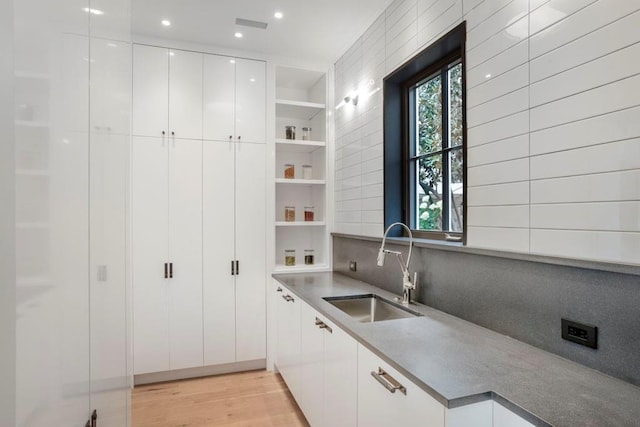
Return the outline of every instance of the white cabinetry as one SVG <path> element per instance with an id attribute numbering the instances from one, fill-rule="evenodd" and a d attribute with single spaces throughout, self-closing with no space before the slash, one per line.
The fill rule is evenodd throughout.
<path id="1" fill-rule="evenodd" d="M 305 303 L 301 305 L 301 386 L 299 403 L 311 426 L 341 427 L 355 426 L 357 415 L 357 357 L 358 345 L 353 339 Z"/>
<path id="2" fill-rule="evenodd" d="M 134 368 L 136 374 L 156 372 L 202 365 L 202 205 L 201 192 L 202 180 L 201 157 L 202 141 L 159 138 L 135 137 L 133 143 L 133 165 L 132 184 L 133 234 L 132 243 L 134 294 Z"/>
<path id="3" fill-rule="evenodd" d="M 360 344 L 358 350 L 358 426 L 366 427 L 411 426 L 444 426 L 445 418 L 445 407 L 438 402 L 381 359 Z"/>
<path id="4" fill-rule="evenodd" d="M 137 136 L 170 136 L 189 139 L 202 139 L 203 105 L 203 54 L 142 45 L 134 45 L 133 90 L 133 134 Z"/>
<path id="5" fill-rule="evenodd" d="M 327 153 L 328 128 L 326 111 L 327 75 L 322 72 L 281 67 L 276 67 L 276 133 L 275 179 L 276 185 L 275 217 L 276 221 L 276 244 L 275 271 L 280 272 L 327 270 L 330 263 L 329 238 L 328 231 L 329 217 L 327 183 L 328 172 Z M 296 254 L 296 265 L 285 265 L 284 250 L 294 250 Z M 285 211 L 286 206 L 295 207 L 295 221 L 285 221 Z M 305 264 L 305 249 L 313 249 L 314 261 L 312 265 Z M 284 176 L 285 164 L 295 165 L 295 173 L 293 178 Z M 285 128 L 289 126 L 296 126 L 295 138 L 287 139 Z M 305 221 L 305 207 L 314 207 L 314 219 Z M 303 165 L 311 166 L 311 176 L 303 176 Z M 310 138 L 303 140 L 303 128 L 310 128 Z"/>
<path id="6" fill-rule="evenodd" d="M 266 272 L 266 160 L 265 129 L 266 75 L 264 62 L 140 45 L 134 45 L 133 110 L 133 217 L 134 345 L 135 373 L 141 374 L 227 363 L 264 359 L 266 354 L 265 276 Z"/>
<path id="7" fill-rule="evenodd" d="M 300 374 L 301 342 L 301 304 L 297 297 L 284 288 L 276 283 L 274 283 L 275 290 L 273 291 L 275 300 L 277 325 L 276 365 L 293 396 L 297 398 L 300 394 L 301 379 Z"/>
<path id="8" fill-rule="evenodd" d="M 230 57 L 211 55 L 205 55 L 204 62 L 204 140 L 226 141 L 230 139 L 246 142 L 265 143 L 266 71 L 264 62 Z"/>
<path id="9" fill-rule="evenodd" d="M 205 365 L 264 359 L 266 354 L 266 298 L 265 281 L 266 269 L 265 236 L 266 232 L 265 213 L 266 192 L 265 185 L 265 144 L 205 141 L 203 154 L 204 174 L 203 190 L 204 216 L 204 341 Z"/>

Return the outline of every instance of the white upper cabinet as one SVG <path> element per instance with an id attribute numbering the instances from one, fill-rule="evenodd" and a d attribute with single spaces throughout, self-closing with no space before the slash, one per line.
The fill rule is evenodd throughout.
<path id="1" fill-rule="evenodd" d="M 196 139 L 202 139 L 202 124 L 203 114 L 202 110 L 203 96 L 203 54 L 172 49 L 169 53 L 169 127 L 170 135 L 177 138 Z"/>
<path id="2" fill-rule="evenodd" d="M 203 136 L 205 140 L 226 141 L 235 137 L 234 113 L 235 105 L 235 84 L 236 60 L 225 56 L 205 55 L 204 60 L 204 119 Z"/>
<path id="3" fill-rule="evenodd" d="M 254 142 L 261 143 L 265 142 L 266 96 L 266 74 L 265 63 L 257 61 L 241 59 L 236 59 L 236 137 L 243 142 Z"/>
<path id="4" fill-rule="evenodd" d="M 169 49 L 138 45 L 133 46 L 133 136 L 161 136 L 168 133 L 169 95 Z"/>
<path id="5" fill-rule="evenodd" d="M 203 138 L 207 140 L 224 141 L 232 139 L 244 142 L 265 143 L 266 133 L 266 67 L 265 62 L 212 55 L 205 55 L 204 64 L 204 129 Z"/>
<path id="6" fill-rule="evenodd" d="M 203 67 L 203 54 L 134 44 L 133 75 L 133 134 L 139 136 L 168 136 L 185 139 L 202 139 Z"/>

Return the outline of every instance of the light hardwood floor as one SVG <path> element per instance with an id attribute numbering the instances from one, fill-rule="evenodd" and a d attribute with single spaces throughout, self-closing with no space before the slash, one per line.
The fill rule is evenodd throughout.
<path id="1" fill-rule="evenodd" d="M 147 385 L 136 387 L 132 394 L 132 427 L 138 427 L 248 426 L 309 426 L 280 376 L 261 370 L 234 374 Z"/>

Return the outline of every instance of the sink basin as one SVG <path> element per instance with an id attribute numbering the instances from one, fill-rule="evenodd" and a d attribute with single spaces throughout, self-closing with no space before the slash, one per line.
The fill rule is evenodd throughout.
<path id="1" fill-rule="evenodd" d="M 352 317 L 362 323 L 368 323 L 396 319 L 416 317 L 422 315 L 398 304 L 373 294 L 367 294 L 365 295 L 359 295 L 335 297 L 327 297 L 323 299 Z"/>

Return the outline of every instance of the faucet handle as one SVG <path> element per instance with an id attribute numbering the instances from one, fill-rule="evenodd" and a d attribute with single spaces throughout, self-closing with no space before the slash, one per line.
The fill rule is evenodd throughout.
<path id="1" fill-rule="evenodd" d="M 414 272 L 413 285 L 413 290 L 416 290 L 418 285 L 418 271 Z"/>

